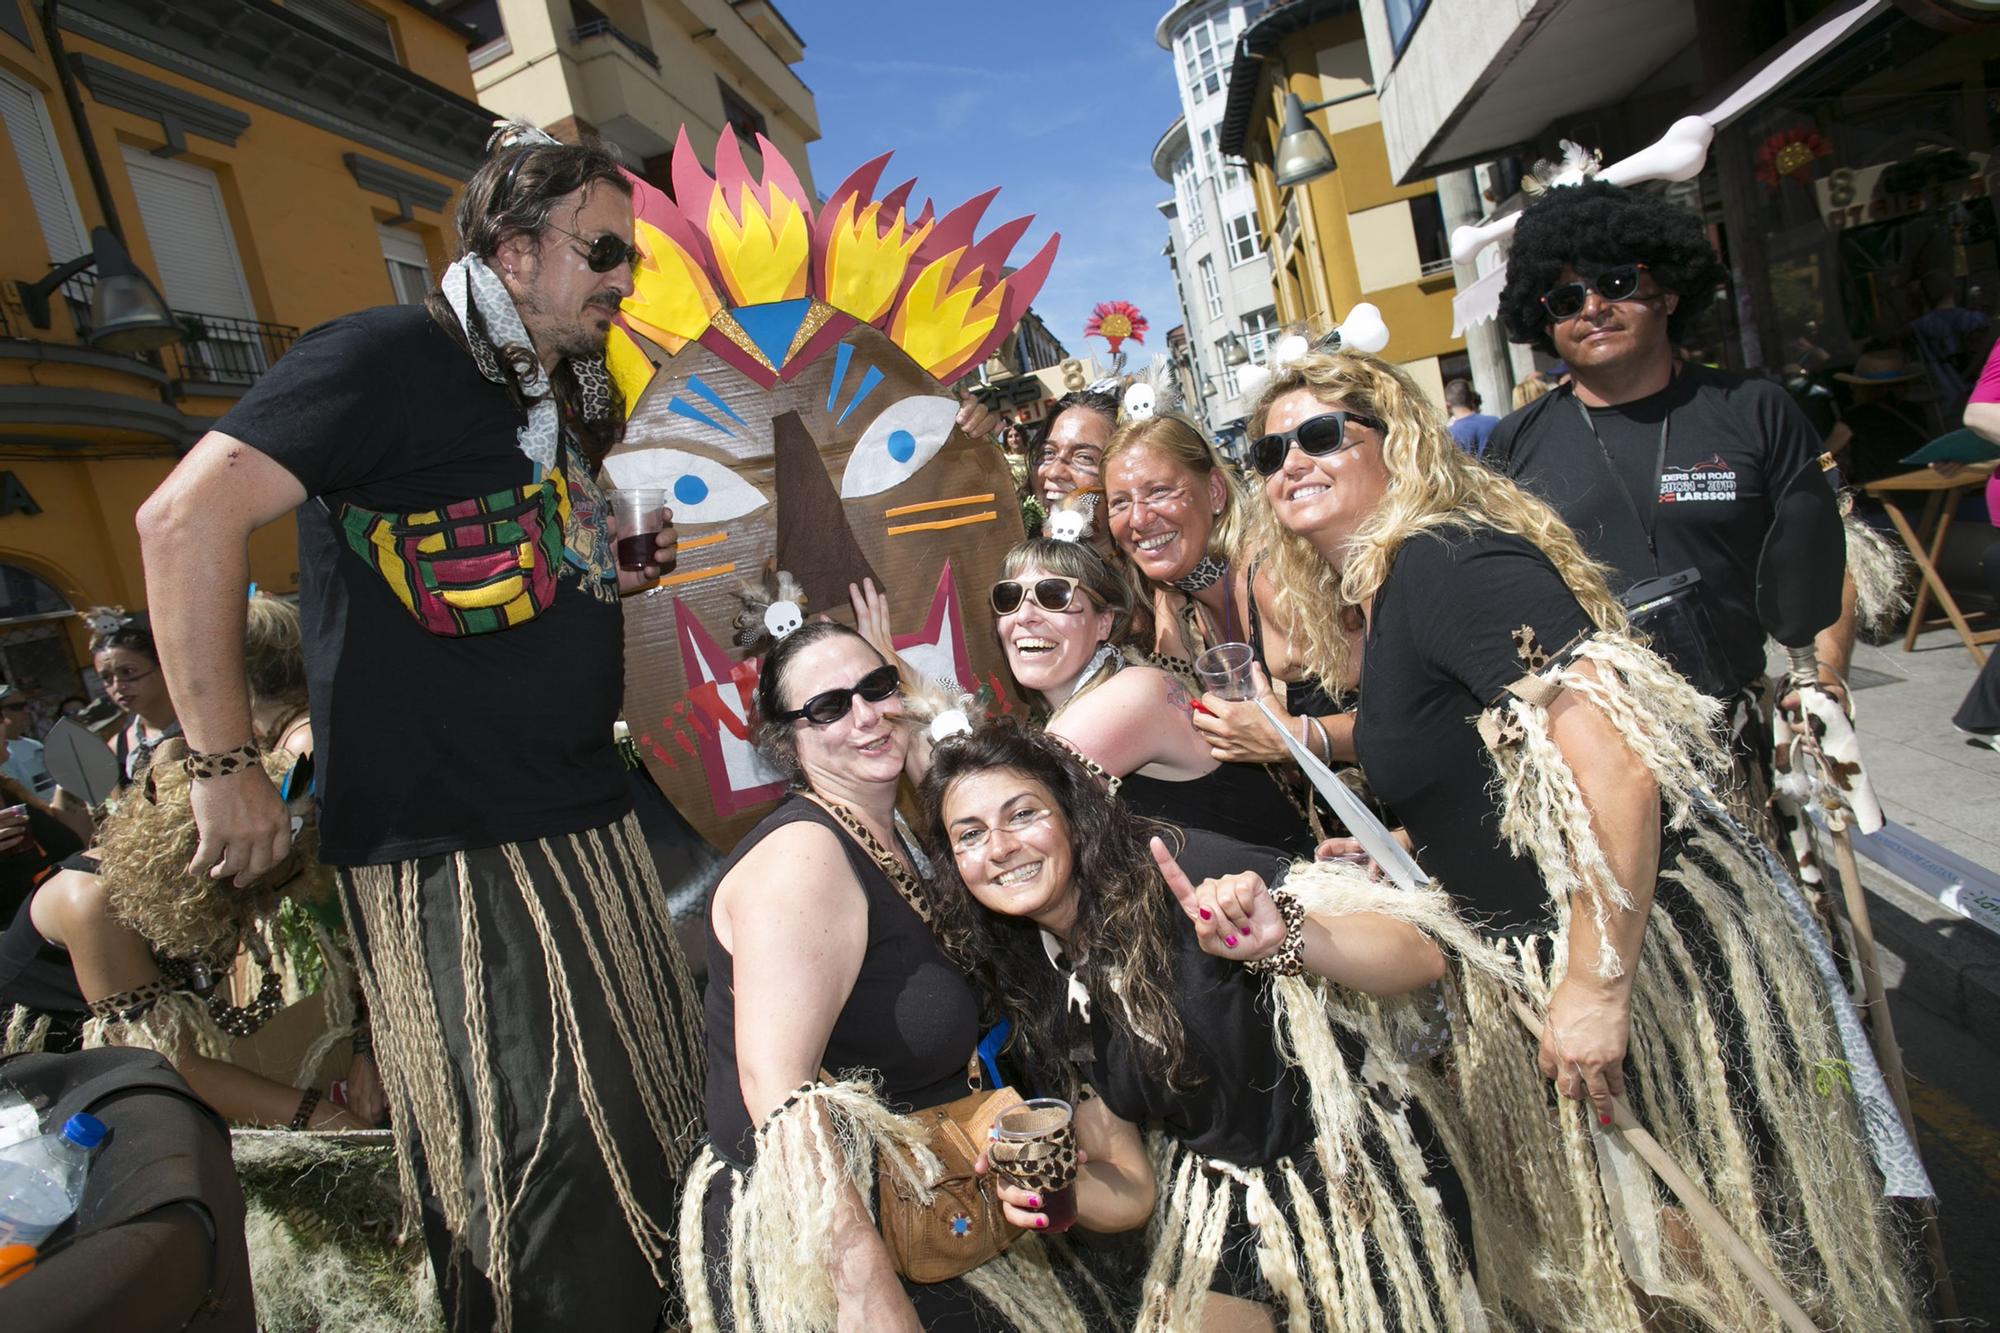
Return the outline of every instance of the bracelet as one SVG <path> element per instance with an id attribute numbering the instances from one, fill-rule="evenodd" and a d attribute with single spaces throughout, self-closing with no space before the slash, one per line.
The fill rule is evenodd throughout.
<path id="1" fill-rule="evenodd" d="M 298 1107 L 288 1126 L 291 1131 L 302 1131 L 308 1128 L 309 1122 L 315 1109 L 322 1099 L 322 1093 L 317 1087 L 305 1089 Z"/>
<path id="2" fill-rule="evenodd" d="M 205 753 L 190 749 L 182 762 L 190 779 L 199 780 L 229 776 L 257 765 L 260 755 L 258 745 L 252 741 L 229 750 Z"/>
<path id="3" fill-rule="evenodd" d="M 1295 976 L 1303 971 L 1303 930 L 1306 914 L 1302 902 L 1280 886 L 1273 886 L 1268 891 L 1285 924 L 1286 932 L 1284 944 L 1268 957 L 1247 961 L 1245 967 L 1254 973 L 1281 976 Z"/>
<path id="4" fill-rule="evenodd" d="M 1319 739 L 1323 758 L 1330 766 L 1334 761 L 1331 745 L 1330 737 L 1318 716 L 1307 714 L 1307 719 Z"/>

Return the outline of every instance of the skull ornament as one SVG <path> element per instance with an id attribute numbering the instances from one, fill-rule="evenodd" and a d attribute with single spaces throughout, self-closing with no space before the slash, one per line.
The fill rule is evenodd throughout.
<path id="1" fill-rule="evenodd" d="M 982 586 L 1021 531 L 1006 463 L 998 448 L 956 430 L 957 399 L 943 386 L 983 362 L 1024 311 L 1053 259 L 1054 239 L 1019 269 L 1001 267 L 1028 219 L 975 236 L 989 194 L 934 220 L 928 205 L 912 217 L 904 208 L 911 186 L 873 197 L 887 156 L 858 169 L 817 211 L 778 150 L 760 139 L 764 180 L 752 180 L 731 132 L 717 144 L 715 177 L 703 170 L 682 134 L 673 158 L 674 199 L 635 179 L 635 233 L 643 258 L 607 353 L 629 410 L 625 437 L 604 465 L 615 485 L 667 488 L 680 541 L 677 566 L 654 588 L 627 601 L 626 712 L 638 751 L 661 788 L 702 834 L 727 847 L 783 792 L 783 780 L 756 755 L 752 704 L 759 663 L 730 652 L 734 577 L 765 567 L 796 577 L 804 604 L 847 620 L 850 586 L 870 577 L 888 596 L 897 651 L 927 676 L 967 690 L 1006 679 L 990 635 L 968 635 L 960 609 L 960 584 Z M 802 607 L 784 599 L 767 607 L 764 625 L 776 639 L 803 623 Z"/>

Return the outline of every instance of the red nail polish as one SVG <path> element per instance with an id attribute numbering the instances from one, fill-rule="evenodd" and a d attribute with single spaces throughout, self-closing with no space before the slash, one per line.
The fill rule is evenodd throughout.
<path id="1" fill-rule="evenodd" d="M 1206 921 L 1212 919 L 1212 913 L 1206 907 L 1198 909 L 1199 915 L 1202 920 Z"/>
<path id="2" fill-rule="evenodd" d="M 1214 716 L 1214 713 L 1203 705 L 1199 700 L 1191 700 L 1191 707 L 1192 709 L 1205 715 Z"/>
<path id="3" fill-rule="evenodd" d="M 1600 1114 L 1599 1118 L 1601 1126 L 1610 1126 L 1612 1122 L 1610 1115 Z"/>
<path id="4" fill-rule="evenodd" d="M 1037 1229 L 1046 1229 L 1048 1225 L 1048 1218 L 1045 1215 L 1036 1217 L 1035 1225 Z"/>
<path id="5" fill-rule="evenodd" d="M 1031 1208 L 1039 1209 L 1042 1205 L 1038 1195 L 1031 1195 L 1028 1202 Z"/>
<path id="6" fill-rule="evenodd" d="M 1232 949 L 1237 946 L 1238 940 L 1236 935 L 1230 935 L 1225 938 L 1225 946 Z"/>

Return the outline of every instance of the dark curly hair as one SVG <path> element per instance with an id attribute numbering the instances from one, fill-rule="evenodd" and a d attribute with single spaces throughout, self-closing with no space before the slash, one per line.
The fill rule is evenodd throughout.
<path id="1" fill-rule="evenodd" d="M 1530 344 L 1550 355 L 1557 355 L 1541 296 L 1559 282 L 1565 264 L 1586 278 L 1619 264 L 1644 263 L 1659 288 L 1682 296 L 1668 320 L 1668 337 L 1677 344 L 1708 310 L 1710 291 L 1727 277 L 1698 216 L 1659 197 L 1592 180 L 1578 186 L 1555 188 L 1527 207 L 1515 231 L 1498 312 L 1510 341 Z"/>
<path id="2" fill-rule="evenodd" d="M 804 788 L 805 783 L 791 723 L 772 720 L 785 710 L 784 697 L 792 660 L 803 650 L 822 640 L 840 636 L 852 637 L 866 645 L 867 641 L 856 629 L 836 621 L 814 619 L 771 646 L 763 657 L 754 697 L 756 712 L 753 741 L 762 757 L 788 778 L 794 787 Z M 818 691 L 809 689 L 800 695 L 800 702 Z M 827 687 L 849 682 L 827 683 Z"/>
<path id="3" fill-rule="evenodd" d="M 1093 998 L 1099 1022 L 1112 1017 L 1131 1034 L 1145 1072 L 1170 1087 L 1186 1089 L 1196 1077 L 1184 1069 L 1185 1035 L 1176 1005 L 1177 975 L 1168 931 L 1179 912 L 1150 854 L 1149 839 L 1157 833 L 1178 849 L 1180 832 L 1145 818 L 1116 802 L 1063 742 L 1006 715 L 938 743 L 920 793 L 923 838 L 933 866 L 929 891 L 942 936 L 962 942 L 971 976 L 987 1009 L 1013 1021 L 1012 1041 L 1037 1087 L 1075 1102 L 1081 1089 L 1073 1062 L 1066 982 L 1048 962 L 1035 921 L 994 913 L 977 903 L 959 873 L 943 818 L 944 799 L 958 780 L 1001 769 L 1028 777 L 1046 788 L 1069 824 L 1077 914 L 1067 951 L 1082 959 L 1078 974 Z"/>

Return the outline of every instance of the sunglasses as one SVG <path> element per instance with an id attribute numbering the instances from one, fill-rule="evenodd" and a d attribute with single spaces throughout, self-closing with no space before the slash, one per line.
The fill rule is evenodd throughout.
<path id="1" fill-rule="evenodd" d="M 1259 474 L 1268 477 L 1280 471 L 1291 445 L 1295 444 L 1310 457 L 1326 457 L 1359 442 L 1345 440 L 1345 425 L 1350 422 L 1382 432 L 1386 429 L 1379 420 L 1365 415 L 1343 411 L 1333 411 L 1308 418 L 1289 431 L 1264 435 L 1250 447 L 1250 460 Z"/>
<path id="2" fill-rule="evenodd" d="M 1021 607 L 1025 598 L 1031 596 L 1037 606 L 1048 612 L 1059 613 L 1072 609 L 1077 597 L 1079 583 L 1078 579 L 1061 576 L 1047 576 L 1031 583 L 1018 579 L 1000 581 L 993 586 L 989 597 L 995 615 L 1006 616 Z"/>
<path id="3" fill-rule="evenodd" d="M 620 266 L 635 267 L 643 256 L 635 246 L 608 232 L 589 239 L 549 222 L 548 229 L 564 235 L 586 247 L 583 254 L 587 267 L 595 273 L 607 273 Z"/>
<path id="4" fill-rule="evenodd" d="M 1642 276 L 1649 268 L 1645 263 L 1635 263 L 1605 269 L 1590 281 L 1579 280 L 1561 284 L 1550 289 L 1540 299 L 1548 314 L 1555 320 L 1568 320 L 1581 313 L 1587 304 L 1589 292 L 1594 291 L 1607 302 L 1620 302 L 1641 299 L 1638 294 Z"/>
<path id="5" fill-rule="evenodd" d="M 896 693 L 899 685 L 899 674 L 896 665 L 885 665 L 865 674 L 853 687 L 830 690 L 810 697 L 800 708 L 777 714 L 776 722 L 789 722 L 802 719 L 819 726 L 830 725 L 848 715 L 857 696 L 871 703 L 883 702 Z"/>

